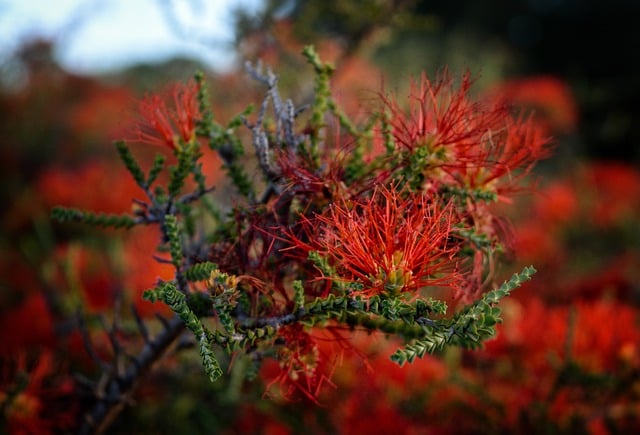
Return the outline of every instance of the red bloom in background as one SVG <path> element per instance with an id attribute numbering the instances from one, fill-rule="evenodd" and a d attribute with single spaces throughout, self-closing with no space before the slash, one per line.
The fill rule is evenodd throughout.
<path id="1" fill-rule="evenodd" d="M 160 237 L 158 229 L 151 227 L 135 228 L 129 232 L 126 248 L 122 254 L 122 259 L 127 263 L 127 269 L 122 279 L 122 284 L 129 293 L 130 300 L 134 303 L 139 314 L 143 317 L 150 317 L 158 313 L 168 315 L 172 312 L 165 304 L 154 304 L 142 298 L 142 293 L 153 285 L 159 279 L 170 280 L 174 271 L 172 266 L 158 261 L 148 255 L 156 248 Z"/>
<path id="2" fill-rule="evenodd" d="M 281 327 L 278 331 L 278 336 L 283 343 L 278 352 L 278 363 L 279 367 L 275 369 L 274 365 L 265 364 L 263 371 L 263 376 L 271 380 L 266 388 L 267 393 L 275 383 L 279 384 L 281 393 L 284 398 L 290 398 L 296 391 L 300 392 L 308 399 L 315 402 L 323 386 L 331 383 L 330 379 L 332 370 L 331 364 L 327 360 L 326 355 L 322 354 L 318 343 L 318 339 L 305 330 L 301 324 L 293 324 Z"/>
<path id="3" fill-rule="evenodd" d="M 590 189 L 585 198 L 592 211 L 589 215 L 594 223 L 600 227 L 608 227 L 626 222 L 634 222 L 640 215 L 640 172 L 634 167 L 621 163 L 605 163 L 601 162 L 591 164 L 580 173 L 581 180 L 577 181 L 583 186 L 588 185 Z"/>
<path id="4" fill-rule="evenodd" d="M 140 104 L 140 110 L 143 120 L 135 126 L 136 141 L 143 143 L 154 144 L 166 146 L 171 149 L 175 149 L 194 140 L 197 121 L 201 118 L 197 97 L 199 88 L 195 82 L 191 81 L 186 84 L 180 83 L 174 86 L 171 92 L 173 105 L 169 106 L 163 97 L 156 95 L 147 96 Z"/>
<path id="5" fill-rule="evenodd" d="M 534 204 L 534 213 L 536 217 L 536 221 L 544 223 L 547 231 L 554 230 L 557 226 L 570 224 L 572 220 L 576 219 L 579 211 L 579 202 L 578 193 L 576 186 L 572 186 L 565 182 L 561 181 L 557 181 L 548 185 L 542 190 L 538 192 L 540 200 Z"/>
<path id="6" fill-rule="evenodd" d="M 637 222 L 640 217 L 640 174 L 637 169 L 625 164 L 596 162 L 582 165 L 540 190 L 531 207 L 521 208 L 525 213 L 515 220 L 515 253 L 521 262 L 537 264 L 538 269 L 536 293 L 556 302 L 565 302 L 577 299 L 592 299 L 607 294 L 626 299 L 633 295 L 638 273 L 639 256 L 637 240 Z M 525 284 L 521 292 L 532 290 L 531 284 Z"/>
<path id="7" fill-rule="evenodd" d="M 520 78 L 500 84 L 499 88 L 494 92 L 499 98 L 519 107 L 533 108 L 535 117 L 550 131 L 564 133 L 574 130 L 578 121 L 578 110 L 575 100 L 569 87 L 565 82 L 557 78 L 549 76 L 540 76 Z"/>
<path id="8" fill-rule="evenodd" d="M 521 416 L 534 417 L 538 406 L 547 407 L 552 421 L 562 427 L 567 427 L 572 419 L 592 423 L 604 417 L 619 428 L 628 414 L 637 422 L 638 398 L 633 385 L 614 387 L 612 381 L 602 382 L 606 377 L 617 376 L 637 385 L 637 376 L 632 375 L 640 365 L 640 354 L 638 347 L 640 332 L 637 322 L 638 310 L 623 303 L 611 301 L 579 301 L 571 306 L 547 306 L 535 297 L 521 303 L 513 300 L 505 306 L 504 322 L 496 339 L 487 343 L 486 351 L 468 356 L 480 360 L 486 371 L 485 390 L 505 407 L 508 416 L 503 426 L 518 427 Z"/>
<path id="9" fill-rule="evenodd" d="M 308 222 L 308 230 L 318 228 L 319 234 L 313 236 L 308 244 L 294 238 L 293 243 L 307 252 L 316 251 L 335 266 L 342 282 L 360 283 L 365 287 L 357 293 L 368 296 L 384 293 L 410 292 L 429 286 L 456 285 L 458 278 L 454 257 L 458 248 L 448 240 L 451 233 L 452 208 L 433 204 L 422 194 L 412 194 L 405 199 L 395 187 L 387 188 L 379 185 L 370 198 L 359 201 L 343 201 L 332 204 L 327 215 L 317 215 L 313 222 Z"/>
<path id="10" fill-rule="evenodd" d="M 569 344 L 572 358 L 588 371 L 593 372 L 619 371 L 626 365 L 640 368 L 640 328 L 638 324 L 638 311 L 631 306 L 618 302 L 601 300 L 593 302 L 578 302 L 572 336 Z M 610 321 L 615 318 L 615 322 Z"/>
<path id="11" fill-rule="evenodd" d="M 141 195 L 141 191 L 129 173 L 121 167 L 104 161 L 87 162 L 74 170 L 58 166 L 52 167 L 41 174 L 37 184 L 38 190 L 46 206 L 51 207 L 61 205 L 87 209 L 92 211 L 110 213 L 119 213 L 131 210 L 131 199 Z"/>
<path id="12" fill-rule="evenodd" d="M 43 294 L 37 293 L 32 293 L 23 300 L 21 304 L 11 310 L 2 310 L 0 320 L 0 355 L 12 355 L 22 349 L 40 349 L 44 347 L 54 347 L 57 342 L 54 332 L 54 320 Z"/>
<path id="13" fill-rule="evenodd" d="M 126 87 L 111 87 L 105 88 L 96 84 L 91 87 L 87 86 L 86 95 L 64 112 L 67 116 L 67 124 L 77 136 L 76 140 L 82 139 L 82 143 L 86 143 L 88 139 L 100 144 L 122 136 L 123 107 L 129 108 L 135 100 L 131 89 Z"/>
<path id="14" fill-rule="evenodd" d="M 22 352 L 15 354 L 10 358 L 0 359 L 0 408 L 7 432 L 11 434 L 42 434 L 67 433 L 76 423 L 77 403 L 74 397 L 74 383 L 69 375 L 61 373 L 52 353 L 44 350 L 33 359 Z M 19 382 L 22 378 L 24 385 Z"/>

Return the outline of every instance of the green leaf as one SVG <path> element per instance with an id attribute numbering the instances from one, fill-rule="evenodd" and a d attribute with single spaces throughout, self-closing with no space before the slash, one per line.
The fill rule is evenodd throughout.
<path id="1" fill-rule="evenodd" d="M 176 216 L 172 215 L 166 215 L 164 224 L 167 237 L 169 241 L 170 250 L 172 262 L 176 268 L 180 268 L 183 260 L 181 236 Z"/>
<path id="2" fill-rule="evenodd" d="M 136 225 L 136 222 L 134 218 L 128 215 L 119 215 L 99 213 L 93 213 L 72 208 L 58 207 L 53 208 L 51 212 L 51 218 L 59 222 L 79 222 L 91 225 L 103 227 L 122 228 L 130 228 Z"/>
<path id="3" fill-rule="evenodd" d="M 218 269 L 217 264 L 210 262 L 203 262 L 195 264 L 188 268 L 184 271 L 184 275 L 187 280 L 191 282 L 196 282 L 205 280 L 210 278 L 212 272 Z"/>
<path id="4" fill-rule="evenodd" d="M 140 167 L 137 163 L 127 144 L 123 141 L 116 141 L 115 144 L 119 155 L 124 164 L 127 169 L 132 175 L 134 179 L 138 185 L 144 188 L 147 186 L 145 179 L 144 173 Z"/>

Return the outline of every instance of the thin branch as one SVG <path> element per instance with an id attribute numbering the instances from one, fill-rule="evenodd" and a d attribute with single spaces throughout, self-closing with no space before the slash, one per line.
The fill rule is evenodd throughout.
<path id="1" fill-rule="evenodd" d="M 76 312 L 76 315 L 78 327 L 85 349 L 93 361 L 100 367 L 103 372 L 110 372 L 114 369 L 108 364 L 98 355 L 92 342 L 82 314 L 79 308 Z"/>
<path id="2" fill-rule="evenodd" d="M 148 330 L 138 311 L 135 307 L 135 305 L 132 305 L 131 308 L 132 313 L 139 331 L 143 338 L 145 343 L 149 343 L 150 342 L 150 338 Z"/>
<path id="3" fill-rule="evenodd" d="M 187 204 L 199 200 L 203 196 L 214 191 L 216 188 L 214 185 L 204 190 L 198 190 L 194 192 L 187 194 L 183 195 L 182 197 L 178 198 L 176 202 L 180 204 Z M 171 210 L 172 214 L 176 210 Z"/>
<path id="4" fill-rule="evenodd" d="M 165 317 L 158 313 L 156 313 L 155 316 L 163 325 L 164 329 L 169 329 L 170 325 L 169 320 L 168 321 Z"/>
<path id="5" fill-rule="evenodd" d="M 131 396 L 139 380 L 164 353 L 183 331 L 185 327 L 179 316 L 175 316 L 169 320 L 165 320 L 165 329 L 151 341 L 147 342 L 141 351 L 127 367 L 123 374 L 109 377 L 103 389 L 105 394 L 99 397 L 91 409 L 85 414 L 85 418 L 79 431 L 80 434 L 99 434 L 104 432 L 112 421 L 124 407 Z"/>

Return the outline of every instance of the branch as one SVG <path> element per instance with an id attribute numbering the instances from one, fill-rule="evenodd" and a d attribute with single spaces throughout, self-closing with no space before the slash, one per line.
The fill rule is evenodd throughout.
<path id="1" fill-rule="evenodd" d="M 103 394 L 98 394 L 97 401 L 93 406 L 91 410 L 87 412 L 78 434 L 99 434 L 104 432 L 123 409 L 141 377 L 147 372 L 156 361 L 160 359 L 169 346 L 175 341 L 185 328 L 184 324 L 178 316 L 175 316 L 165 324 L 165 329 L 154 339 L 147 342 L 139 354 L 134 358 L 122 375 L 118 374 L 111 376 L 104 387 Z"/>

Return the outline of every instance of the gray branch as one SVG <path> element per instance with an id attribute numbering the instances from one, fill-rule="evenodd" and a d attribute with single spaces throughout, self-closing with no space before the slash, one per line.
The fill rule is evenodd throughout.
<path id="1" fill-rule="evenodd" d="M 294 103 L 289 99 L 283 101 L 278 90 L 278 81 L 277 77 L 270 68 L 264 69 L 260 61 L 254 65 L 247 61 L 245 67 L 249 75 L 255 80 L 267 86 L 267 93 L 262 103 L 255 123 L 250 123 L 245 120 L 245 125 L 252 131 L 253 143 L 261 168 L 270 181 L 276 180 L 280 175 L 280 171 L 273 161 L 272 150 L 273 146 L 277 146 L 292 154 L 296 153 L 299 145 L 304 139 L 304 135 L 295 134 L 294 124 L 296 117 L 305 107 L 296 110 Z M 273 138 L 274 144 L 269 144 L 269 137 L 264 128 L 264 122 L 270 101 L 272 105 L 274 113 L 275 130 Z"/>

